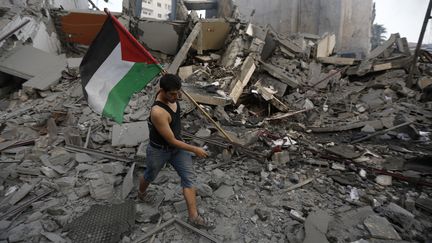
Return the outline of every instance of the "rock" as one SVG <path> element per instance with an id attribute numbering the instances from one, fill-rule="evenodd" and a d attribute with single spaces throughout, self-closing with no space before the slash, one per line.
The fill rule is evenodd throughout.
<path id="1" fill-rule="evenodd" d="M 289 152 L 284 150 L 285 151 L 279 152 L 277 152 L 273 154 L 272 159 L 273 162 L 278 165 L 283 165 L 289 162 L 290 160 Z"/>
<path id="2" fill-rule="evenodd" d="M 74 188 L 76 183 L 78 179 L 75 177 L 63 177 L 58 179 L 57 180 L 56 178 L 55 183 L 62 188 Z"/>
<path id="3" fill-rule="evenodd" d="M 213 189 L 218 188 L 219 188 L 222 183 L 226 183 L 227 185 L 231 179 L 226 173 L 219 169 L 216 169 L 212 171 L 211 176 L 211 180 L 209 184 Z"/>
<path id="4" fill-rule="evenodd" d="M 298 175 L 294 173 L 295 174 L 291 174 L 288 179 L 289 179 L 289 181 L 295 184 L 299 183 L 299 179 L 300 180 Z"/>
<path id="5" fill-rule="evenodd" d="M 387 175 L 378 175 L 375 179 L 376 183 L 380 184 L 378 185 L 387 186 L 392 185 L 392 177 Z"/>
<path id="6" fill-rule="evenodd" d="M 270 216 L 270 212 L 266 210 L 260 208 L 256 208 L 255 211 L 255 212 L 258 216 L 261 219 L 259 220 L 266 221 Z"/>
<path id="7" fill-rule="evenodd" d="M 332 218 L 329 214 L 324 211 L 320 210 L 318 210 L 308 215 L 305 222 L 305 232 L 306 236 L 303 242 L 306 243 L 324 242 L 322 243 L 328 242 L 326 235 L 328 227 L 329 222 L 333 219 Z"/>
<path id="8" fill-rule="evenodd" d="M 375 128 L 368 124 L 364 126 L 361 130 L 362 132 L 367 133 L 372 133 L 376 132 Z"/>
<path id="9" fill-rule="evenodd" d="M 87 154 L 85 153 L 76 153 L 75 156 L 75 160 L 79 163 L 84 163 L 93 162 L 96 160 Z"/>
<path id="10" fill-rule="evenodd" d="M 411 212 L 415 210 L 415 200 L 413 198 L 410 197 L 406 198 L 406 199 L 404 203 L 405 208 L 410 211 L 411 211 Z"/>
<path id="11" fill-rule="evenodd" d="M 136 204 L 136 221 L 142 223 L 155 223 L 157 222 L 160 215 L 158 208 L 142 203 L 138 203 L 140 204 Z"/>
<path id="12" fill-rule="evenodd" d="M 90 193 L 93 198 L 97 200 L 105 200 L 112 199 L 114 195 L 114 189 L 113 184 L 108 182 L 102 178 L 101 179 L 95 180 L 90 180 L 89 185 Z"/>
<path id="13" fill-rule="evenodd" d="M 231 186 L 223 185 L 219 187 L 214 193 L 215 196 L 225 201 L 235 194 L 233 188 Z"/>
<path id="14" fill-rule="evenodd" d="M 10 226 L 11 222 L 12 221 L 2 220 L 0 222 L 0 229 L 1 231 L 5 230 Z"/>
<path id="15" fill-rule="evenodd" d="M 340 163 L 334 163 L 336 162 L 332 163 L 332 167 L 331 168 L 335 170 L 345 171 L 346 170 L 345 165 Z"/>
<path id="16" fill-rule="evenodd" d="M 414 221 L 414 215 L 410 212 L 405 209 L 394 203 L 388 203 L 390 204 L 385 207 L 380 209 L 381 210 L 383 215 L 390 219 L 390 221 L 402 226 L 403 228 L 408 229 L 410 228 Z"/>
<path id="17" fill-rule="evenodd" d="M 59 227 L 53 220 L 47 219 L 45 219 L 41 221 L 44 229 L 49 232 L 52 232 L 60 228 Z"/>
<path id="18" fill-rule="evenodd" d="M 357 225 L 362 224 L 367 217 L 375 214 L 370 205 L 365 207 L 359 208 L 341 213 L 336 215 L 333 220 L 329 223 L 328 227 L 328 231 L 326 235 L 328 240 L 332 242 L 350 242 L 361 238 L 366 236 L 362 232 L 358 230 Z"/>
<path id="19" fill-rule="evenodd" d="M 371 215 L 365 219 L 364 224 L 366 226 L 370 233 L 372 237 L 380 239 L 397 240 L 401 240 L 401 238 L 390 223 L 388 222 L 386 218 L 376 215 Z"/>
<path id="20" fill-rule="evenodd" d="M 199 184 L 197 187 L 197 195 L 199 195 L 203 197 L 211 197 L 213 195 L 213 191 L 211 187 L 209 185 L 205 184 Z"/>
<path id="21" fill-rule="evenodd" d="M 187 210 L 187 205 L 185 200 L 181 200 L 181 201 L 176 202 L 173 204 L 175 209 L 177 213 L 179 213 L 183 212 Z M 197 204 L 198 206 L 201 202 L 201 197 L 198 196 L 196 199 Z"/>

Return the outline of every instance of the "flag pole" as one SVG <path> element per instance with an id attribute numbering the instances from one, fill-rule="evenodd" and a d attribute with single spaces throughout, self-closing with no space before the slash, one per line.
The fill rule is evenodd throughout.
<path id="1" fill-rule="evenodd" d="M 191 100 L 194 105 L 211 121 L 216 127 L 230 142 L 234 142 L 229 136 L 223 129 L 208 113 L 197 103 L 195 99 L 188 94 L 185 90 L 181 89 L 182 93 L 184 93 L 187 97 L 190 101 Z M 159 61 L 157 66 L 161 69 L 161 74 L 164 75 L 168 73 L 160 64 Z M 109 8 L 104 8 L 104 12 L 109 16 L 107 17 L 113 17 L 108 9 Z"/>

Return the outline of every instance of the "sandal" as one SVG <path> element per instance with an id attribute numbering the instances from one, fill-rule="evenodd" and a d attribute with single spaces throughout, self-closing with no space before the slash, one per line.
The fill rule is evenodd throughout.
<path id="1" fill-rule="evenodd" d="M 188 223 L 197 228 L 206 229 L 214 229 L 215 227 L 214 225 L 207 220 L 202 217 L 199 215 L 198 214 L 195 218 L 191 219 L 189 217 Z"/>

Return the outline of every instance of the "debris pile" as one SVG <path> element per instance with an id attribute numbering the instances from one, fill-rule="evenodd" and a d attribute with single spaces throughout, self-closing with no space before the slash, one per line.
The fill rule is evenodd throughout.
<path id="1" fill-rule="evenodd" d="M 198 178 L 197 192 L 200 213 L 212 219 L 217 228 L 205 231 L 198 230 L 183 222 L 187 214 L 178 177 L 173 168 L 165 168 L 149 189 L 157 195 L 151 207 L 136 200 L 137 176 L 143 173 L 148 136 L 147 119 L 157 88 L 157 79 L 132 98 L 125 112 L 125 123 L 120 125 L 98 115 L 89 108 L 83 95 L 76 58 L 48 54 L 11 37 L 1 54 L 0 71 L 28 80 L 22 87 L 1 100 L 0 165 L 0 241 L 63 242 L 85 238 L 79 228 L 91 222 L 102 236 L 91 238 L 94 243 L 113 240 L 145 242 L 152 237 L 164 242 L 302 242 L 372 242 L 382 240 L 426 242 L 431 239 L 432 168 L 429 162 L 432 158 L 430 137 L 432 116 L 430 63 L 421 62 L 417 88 L 407 86 L 407 68 L 412 58 L 405 39 L 396 34 L 365 57 L 357 53 L 334 53 L 335 39 L 333 34 L 318 36 L 306 34 L 281 35 L 273 30 L 235 19 L 197 20 L 191 13 L 185 26 L 185 41 L 169 66 L 168 71 L 178 73 L 185 80 L 184 88 L 220 125 L 232 141 L 227 140 L 185 96 L 181 102 L 183 114 L 183 136 L 187 141 L 207 148 L 212 156 L 206 160 L 196 158 L 194 164 Z M 195 43 L 196 38 L 206 38 L 206 32 L 199 33 L 203 26 L 219 23 L 223 26 L 226 35 L 220 48 L 209 47 L 221 43 Z M 39 58 L 46 58 L 54 62 L 48 67 L 56 71 L 53 75 L 47 67 L 30 75 L 32 64 Z M 15 74 L 25 70 L 27 76 Z"/>

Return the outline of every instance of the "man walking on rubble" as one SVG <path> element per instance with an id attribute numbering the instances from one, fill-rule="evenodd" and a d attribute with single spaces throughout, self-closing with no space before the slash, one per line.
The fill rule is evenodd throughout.
<path id="1" fill-rule="evenodd" d="M 183 189 L 183 194 L 187 205 L 190 223 L 198 227 L 202 227 L 207 228 L 211 227 L 205 219 L 198 214 L 196 203 L 196 189 L 194 188 L 195 174 L 192 163 L 191 152 L 201 158 L 205 158 L 209 155 L 202 148 L 190 145 L 182 141 L 181 136 L 181 125 L 180 108 L 178 100 L 181 90 L 181 79 L 176 75 L 170 74 L 166 74 L 160 78 L 160 89 L 152 106 L 148 122 L 150 133 L 150 141 L 146 151 L 147 157 L 146 169 L 140 179 L 138 197 L 145 202 L 148 196 L 146 191 L 149 185 L 156 177 L 165 164 L 168 162 L 174 167 L 181 179 L 181 185 Z"/>

